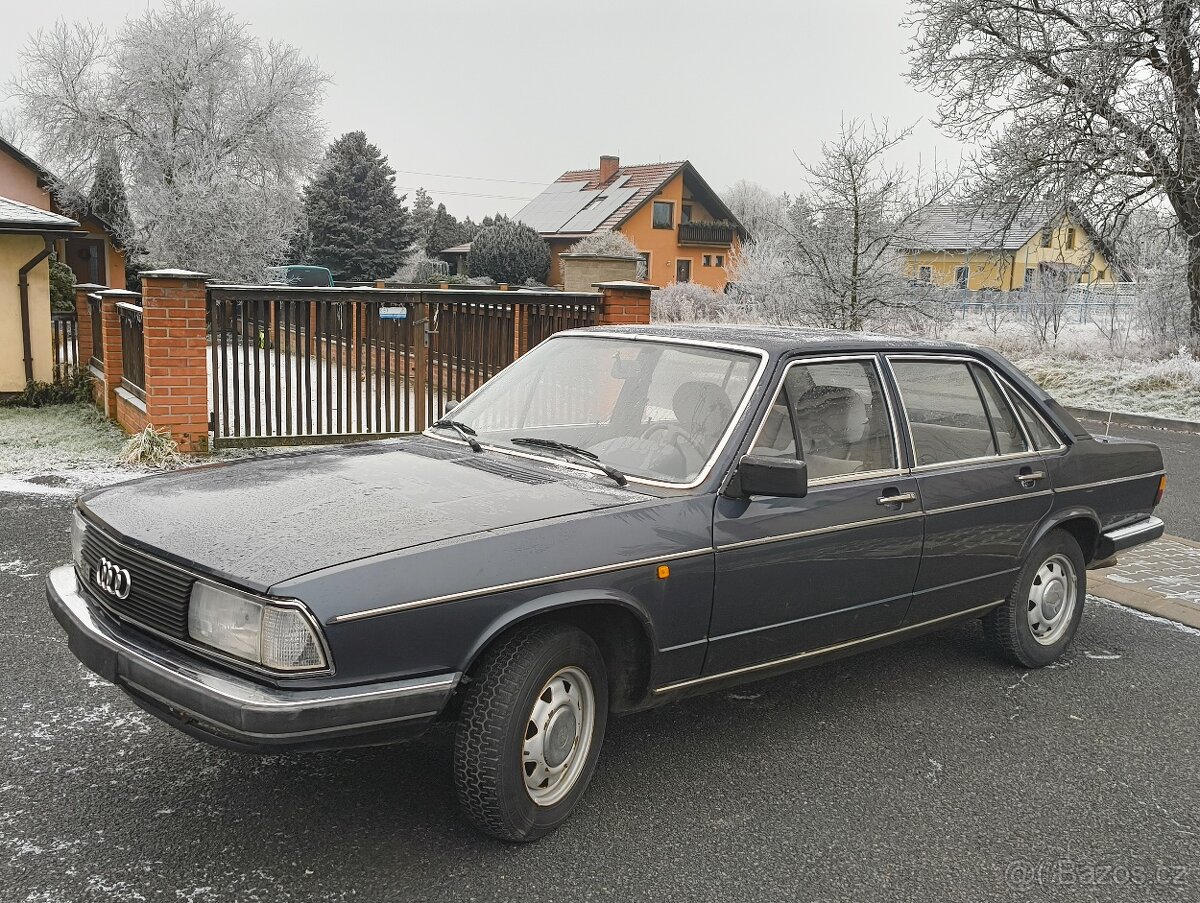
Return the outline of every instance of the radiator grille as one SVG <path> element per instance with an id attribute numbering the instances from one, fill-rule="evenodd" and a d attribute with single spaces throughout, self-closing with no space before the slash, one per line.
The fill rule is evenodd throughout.
<path id="1" fill-rule="evenodd" d="M 79 576 L 88 594 L 107 610 L 121 618 L 176 639 L 188 639 L 187 625 L 189 597 L 194 579 L 188 574 L 173 566 L 118 542 L 89 523 L 85 531 L 82 548 L 85 573 Z M 128 598 L 120 599 L 100 588 L 95 578 L 102 557 L 106 558 L 116 566 L 128 570 L 131 579 Z"/>

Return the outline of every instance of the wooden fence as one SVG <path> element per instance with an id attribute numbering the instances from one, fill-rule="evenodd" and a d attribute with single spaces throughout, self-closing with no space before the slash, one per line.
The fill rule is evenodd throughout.
<path id="1" fill-rule="evenodd" d="M 218 446 L 328 441 L 333 437 L 383 436 L 419 431 L 525 351 L 559 331 L 599 323 L 602 294 L 586 293 L 333 288 L 329 289 L 211 285 L 207 292 L 213 443 Z"/>
<path id="2" fill-rule="evenodd" d="M 52 341 L 54 350 L 54 379 L 61 382 L 69 380 L 79 366 L 78 322 L 74 311 L 52 311 L 51 316 Z"/>

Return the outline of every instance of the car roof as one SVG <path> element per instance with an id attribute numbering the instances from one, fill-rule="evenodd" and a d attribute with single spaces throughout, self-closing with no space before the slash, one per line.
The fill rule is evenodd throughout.
<path id="1" fill-rule="evenodd" d="M 891 351 L 909 350 L 922 351 L 978 351 L 977 346 L 963 343 L 882 334 L 789 326 L 749 325 L 718 323 L 678 323 L 590 327 L 570 331 L 565 334 L 582 335 L 598 333 L 607 334 L 642 335 L 650 337 L 687 340 L 695 342 L 746 346 L 764 351 L 774 357 L 795 353 L 830 353 L 884 350 Z"/>

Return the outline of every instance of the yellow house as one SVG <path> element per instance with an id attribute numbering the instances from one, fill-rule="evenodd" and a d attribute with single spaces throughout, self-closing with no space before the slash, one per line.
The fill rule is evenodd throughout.
<path id="1" fill-rule="evenodd" d="M 689 161 L 623 166 L 617 156 L 600 156 L 598 168 L 565 172 L 513 217 L 538 231 L 550 246 L 552 263 L 548 281 L 552 286 L 561 283 L 559 256 L 582 238 L 595 232 L 616 231 L 628 236 L 640 253 L 639 279 L 662 286 L 675 282 L 697 282 L 722 292 L 727 284 L 730 261 L 746 233 L 736 218 Z"/>
<path id="2" fill-rule="evenodd" d="M 1054 212 L 1028 210 L 1011 219 L 987 215 L 953 206 L 939 206 L 930 208 L 914 228 L 916 244 L 904 258 L 905 273 L 914 280 L 943 287 L 977 290 L 1017 291 L 1031 289 L 1052 278 L 1058 286 L 1075 283 L 1089 285 L 1128 281 L 1103 237 L 1069 206 Z"/>
<path id="3" fill-rule="evenodd" d="M 85 234 L 75 220 L 0 196 L 0 395 L 22 391 L 29 381 L 49 382 L 53 379 L 56 357 L 52 336 L 48 257 L 55 242 L 74 239 Z"/>

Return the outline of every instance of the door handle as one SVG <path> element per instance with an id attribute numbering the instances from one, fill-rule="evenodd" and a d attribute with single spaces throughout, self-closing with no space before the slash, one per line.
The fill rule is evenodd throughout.
<path id="1" fill-rule="evenodd" d="M 916 494 L 912 492 L 906 492 L 889 495 L 884 495 L 877 498 L 877 505 L 883 505 L 902 504 L 916 501 Z"/>
<path id="2" fill-rule="evenodd" d="M 1027 473 L 1018 473 L 1014 478 L 1015 481 L 1023 485 L 1030 484 L 1046 479 L 1047 474 L 1043 471 L 1034 471 Z"/>

